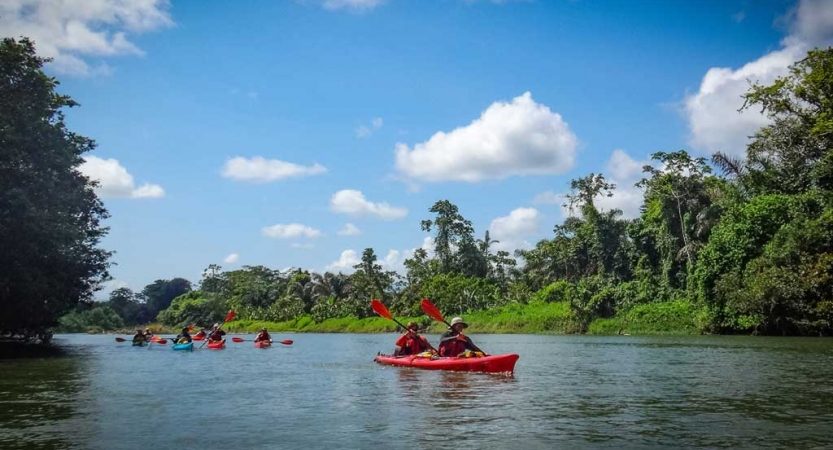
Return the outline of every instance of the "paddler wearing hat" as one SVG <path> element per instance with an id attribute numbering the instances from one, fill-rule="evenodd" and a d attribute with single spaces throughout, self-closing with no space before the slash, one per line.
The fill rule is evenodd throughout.
<path id="1" fill-rule="evenodd" d="M 473 351 L 478 351 L 477 347 L 473 344 L 470 338 L 462 334 L 463 329 L 468 327 L 461 317 L 454 317 L 451 321 L 449 330 L 441 336 L 438 349 L 441 356 L 446 356 L 457 357 L 464 353 L 468 350 Z"/>

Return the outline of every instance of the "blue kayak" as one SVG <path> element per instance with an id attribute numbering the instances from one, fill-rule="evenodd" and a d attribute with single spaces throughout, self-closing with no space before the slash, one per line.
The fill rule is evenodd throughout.
<path id="1" fill-rule="evenodd" d="M 174 351 L 175 350 L 181 350 L 192 351 L 193 349 L 193 342 L 189 342 L 189 343 L 180 344 L 176 344 L 172 347 Z"/>

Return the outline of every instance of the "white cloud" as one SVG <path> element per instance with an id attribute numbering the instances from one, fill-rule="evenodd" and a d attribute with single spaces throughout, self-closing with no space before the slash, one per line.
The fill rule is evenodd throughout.
<path id="1" fill-rule="evenodd" d="M 615 149 L 612 154 L 606 166 L 606 175 L 615 180 L 635 181 L 641 178 L 643 167 L 648 163 L 637 161 L 631 158 L 627 153 L 620 149 Z"/>
<path id="2" fill-rule="evenodd" d="M 563 204 L 566 200 L 563 193 L 556 193 L 553 191 L 549 190 L 536 195 L 533 200 L 533 203 L 539 204 L 554 205 L 559 205 Z"/>
<path id="3" fill-rule="evenodd" d="M 268 227 L 264 227 L 262 230 L 262 234 L 267 237 L 284 239 L 301 237 L 312 238 L 319 237 L 321 234 L 320 230 L 298 223 L 292 223 L 288 224 L 278 224 Z"/>
<path id="4" fill-rule="evenodd" d="M 404 265 L 405 260 L 412 258 L 417 248 L 412 248 L 404 250 L 390 249 L 384 258 L 378 262 L 386 270 L 393 270 L 400 274 L 403 274 L 407 271 Z M 432 237 L 428 236 L 423 239 L 423 243 L 419 248 L 425 250 L 430 257 L 433 257 L 434 241 Z"/>
<path id="5" fill-rule="evenodd" d="M 517 249 L 523 249 L 530 248 L 531 244 L 524 239 L 539 232 L 541 215 L 539 211 L 534 208 L 527 208 L 521 207 L 511 211 L 509 215 L 496 218 L 490 223 L 489 230 L 490 238 L 500 242 L 494 245 L 492 249 L 499 250 L 503 250 L 511 252 Z"/>
<path id="6" fill-rule="evenodd" d="M 361 230 L 357 227 L 351 223 L 346 223 L 344 227 L 340 230 L 338 232 L 339 235 L 348 236 L 360 235 L 361 234 Z"/>
<path id="7" fill-rule="evenodd" d="M 635 160 L 621 149 L 615 149 L 607 163 L 604 173 L 608 182 L 615 184 L 616 188 L 613 192 L 613 196 L 609 197 L 600 195 L 593 200 L 599 210 L 606 211 L 614 208 L 622 210 L 622 217 L 626 219 L 632 219 L 639 216 L 643 200 L 643 191 L 635 187 L 635 183 L 641 179 L 643 174 L 642 169 L 648 162 Z M 549 190 L 535 196 L 533 202 L 537 204 L 554 205 L 560 206 L 561 213 L 565 218 L 571 214 L 570 209 L 564 205 L 568 203 L 565 193 L 559 193 Z M 578 214 L 578 210 L 571 213 Z"/>
<path id="8" fill-rule="evenodd" d="M 391 220 L 403 218 L 407 215 L 408 211 L 406 208 L 398 207 L 393 207 L 385 202 L 376 203 L 366 200 L 361 191 L 355 190 L 342 190 L 335 193 L 331 199 L 331 207 L 333 211 L 358 216 L 375 216 L 385 220 Z"/>
<path id="9" fill-rule="evenodd" d="M 326 266 L 327 271 L 337 272 L 340 271 L 346 273 L 351 273 L 356 270 L 352 267 L 360 262 L 360 261 L 355 250 L 349 249 L 342 252 L 339 259 Z"/>
<path id="10" fill-rule="evenodd" d="M 323 8 L 330 10 L 338 10 L 367 11 L 371 10 L 380 5 L 385 1 L 383 0 L 323 0 Z"/>
<path id="11" fill-rule="evenodd" d="M 449 132 L 437 132 L 428 141 L 414 145 L 412 149 L 403 143 L 396 144 L 396 166 L 399 171 L 411 178 L 429 182 L 452 181 L 475 182 L 486 179 L 502 179 L 512 176 L 561 174 L 573 166 L 577 141 L 576 136 L 558 113 L 554 113 L 546 106 L 535 102 L 527 92 L 509 102 L 494 102 L 475 120 L 468 125 Z"/>
<path id="12" fill-rule="evenodd" d="M 239 254 L 235 253 L 231 253 L 222 261 L 227 264 L 232 264 L 236 263 L 239 259 Z"/>
<path id="13" fill-rule="evenodd" d="M 738 112 L 743 104 L 741 96 L 748 91 L 750 81 L 770 85 L 777 77 L 786 75 L 790 64 L 804 57 L 807 51 L 816 45 L 823 46 L 830 44 L 833 33 L 833 2 L 826 0 L 801 0 L 797 6 L 786 18 L 790 23 L 790 34 L 781 41 L 781 48 L 771 52 L 737 69 L 713 67 L 707 71 L 697 92 L 685 97 L 683 110 L 690 132 L 690 145 L 699 152 L 708 154 L 720 151 L 736 155 L 743 155 L 750 136 L 769 123 L 769 119 L 762 115 L 758 107 Z"/>
<path id="14" fill-rule="evenodd" d="M 231 178 L 237 180 L 257 182 L 268 182 L 295 177 L 303 177 L 316 175 L 327 172 L 326 168 L 320 164 L 316 163 L 311 166 L 304 166 L 275 159 L 267 160 L 262 157 L 254 157 L 250 159 L 242 157 L 235 157 L 226 161 L 222 170 L 222 176 L 226 178 Z"/>
<path id="15" fill-rule="evenodd" d="M 83 76 L 106 74 L 113 70 L 103 62 L 91 67 L 86 57 L 110 57 L 124 55 L 143 55 L 143 51 L 128 39 L 128 34 L 139 34 L 171 26 L 173 22 L 168 12 L 170 2 L 166 0 L 138 0 L 134 1 L 118 0 L 7 0 L 0 2 L 0 35 L 13 37 L 28 36 L 34 41 L 38 52 L 41 56 L 54 58 L 52 68 L 61 73 Z"/>
<path id="16" fill-rule="evenodd" d="M 383 125 L 383 119 L 380 117 L 376 117 L 371 121 L 370 125 L 362 125 L 356 128 L 355 133 L 357 138 L 366 138 L 371 136 L 374 131 L 380 129 Z"/>
<path id="17" fill-rule="evenodd" d="M 94 156 L 88 156 L 78 169 L 87 177 L 100 183 L 96 190 L 97 194 L 102 198 L 161 198 L 166 194 L 161 186 L 154 184 L 144 184 L 136 188 L 132 175 L 115 159 L 104 159 Z"/>

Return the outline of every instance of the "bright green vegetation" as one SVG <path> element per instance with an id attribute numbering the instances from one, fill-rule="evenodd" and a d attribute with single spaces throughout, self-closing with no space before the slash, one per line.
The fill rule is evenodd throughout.
<path id="1" fill-rule="evenodd" d="M 274 331 L 327 331 L 371 332 L 396 330 L 394 324 L 374 316 L 369 299 L 378 298 L 398 317 L 430 323 L 419 309 L 419 299 L 428 298 L 448 316 L 463 315 L 474 332 L 675 334 L 728 333 L 787 335 L 829 335 L 833 330 L 833 48 L 812 51 L 770 86 L 751 85 L 745 107 L 762 111 L 771 120 L 752 137 L 744 159 L 718 153 L 709 161 L 681 150 L 655 152 L 636 186 L 642 190 L 644 203 L 640 216 L 630 221 L 618 209 L 600 209 L 599 200 L 614 193 L 617 187 L 600 173 L 574 179 L 564 200 L 573 214 L 553 227 L 553 235 L 516 254 L 496 250 L 488 232 L 477 238 L 473 225 L 449 199 L 435 202 L 418 226 L 433 237 L 433 249 L 419 249 L 406 261 L 404 274 L 383 269 L 373 248 L 366 248 L 352 273 L 316 273 L 298 268 L 284 272 L 257 265 L 229 271 L 211 264 L 197 285 L 181 278 L 160 279 L 136 293 L 128 289 L 115 290 L 104 305 L 88 302 L 94 288 L 107 278 L 109 253 L 96 247 L 107 230 L 98 223 L 107 216 L 89 181 L 77 171 L 83 153 L 95 148 L 93 141 L 67 131 L 60 110 L 76 103 L 54 92 L 57 81 L 44 75 L 31 41 L 4 39 L 0 49 L 0 182 L 0 335 L 47 338 L 60 317 L 64 331 L 98 331 L 159 320 L 164 326 L 206 325 L 223 320 L 230 308 L 238 313 L 232 329 L 253 330 L 266 323 Z"/>

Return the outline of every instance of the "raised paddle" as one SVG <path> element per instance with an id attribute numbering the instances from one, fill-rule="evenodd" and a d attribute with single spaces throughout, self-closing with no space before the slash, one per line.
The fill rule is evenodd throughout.
<path id="1" fill-rule="evenodd" d="M 236 337 L 232 337 L 232 341 L 236 343 L 249 342 L 255 342 L 252 340 L 247 340 L 242 338 Z M 294 341 L 292 340 L 283 340 L 278 342 L 284 345 L 292 345 Z"/>
<path id="2" fill-rule="evenodd" d="M 393 321 L 398 325 L 407 331 L 411 331 L 407 327 L 393 317 L 388 308 L 380 301 L 376 299 L 371 299 L 371 308 L 380 316 Z M 424 341 L 429 347 L 433 351 L 438 352 L 425 338 Z"/>
<path id="3" fill-rule="evenodd" d="M 445 323 L 451 329 L 451 325 L 444 318 L 443 314 L 427 299 L 422 299 L 421 303 L 421 307 L 426 314 L 436 320 Z M 469 339 L 468 338 L 468 343 L 477 351 L 486 354 Z M 466 336 L 462 333 L 458 333 L 461 335 Z"/>
<path id="4" fill-rule="evenodd" d="M 236 315 L 234 310 L 231 310 L 227 316 L 225 318 L 223 322 L 218 328 L 218 329 L 222 329 L 222 327 L 225 323 L 234 319 Z M 207 338 L 211 335 L 209 334 L 203 342 L 201 346 L 200 345 L 200 349 L 204 347 L 206 343 L 211 339 Z"/>

